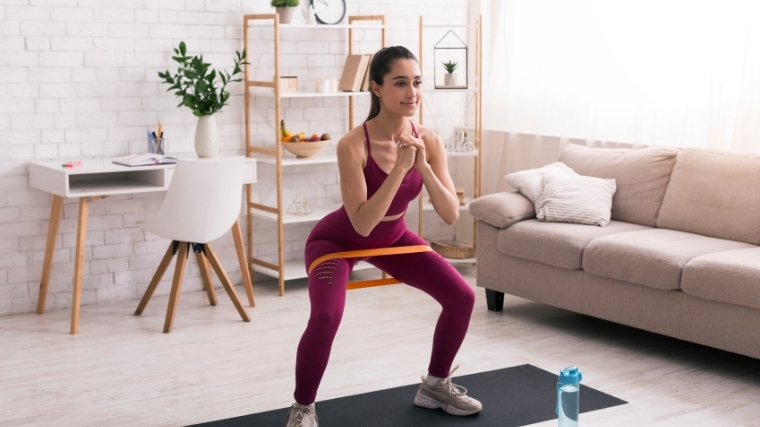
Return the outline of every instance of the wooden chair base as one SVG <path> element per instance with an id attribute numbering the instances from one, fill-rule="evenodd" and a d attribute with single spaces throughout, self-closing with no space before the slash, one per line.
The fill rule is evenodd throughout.
<path id="1" fill-rule="evenodd" d="M 172 328 L 186 263 L 191 246 L 198 261 L 205 288 L 208 296 L 210 305 L 215 306 L 217 301 L 209 269 L 209 264 L 215 271 L 228 295 L 244 322 L 250 322 L 250 318 L 244 308 L 237 294 L 212 247 L 209 243 L 201 244 L 173 241 L 170 245 L 133 315 L 141 315 L 167 269 L 173 257 L 177 254 L 177 259 L 163 332 L 168 334 Z"/>
<path id="2" fill-rule="evenodd" d="M 357 250 L 331 253 L 318 257 L 312 262 L 307 270 L 307 274 L 311 274 L 311 271 L 321 263 L 331 259 L 346 259 L 363 258 L 379 256 L 395 255 L 417 253 L 433 251 L 428 245 L 414 245 L 412 246 L 405 246 Z M 350 282 L 346 285 L 348 290 L 402 283 L 396 279 L 391 277 L 387 278 Z"/>

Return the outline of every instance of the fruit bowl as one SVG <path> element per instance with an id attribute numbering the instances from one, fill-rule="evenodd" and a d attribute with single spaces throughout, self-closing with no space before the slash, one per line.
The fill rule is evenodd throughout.
<path id="1" fill-rule="evenodd" d="M 281 142 L 282 146 L 289 152 L 295 155 L 299 158 L 307 158 L 313 156 L 321 151 L 330 144 L 331 140 L 319 140 L 321 141 L 307 142 Z"/>

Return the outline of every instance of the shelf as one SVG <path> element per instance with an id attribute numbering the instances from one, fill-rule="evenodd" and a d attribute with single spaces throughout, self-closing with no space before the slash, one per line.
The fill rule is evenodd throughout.
<path id="1" fill-rule="evenodd" d="M 463 87 L 454 87 L 450 88 L 438 87 L 437 88 L 433 88 L 432 91 L 439 92 L 467 92 L 474 93 L 478 92 L 478 90 L 473 88 Z M 430 91 L 430 89 L 427 90 Z"/>
<path id="2" fill-rule="evenodd" d="M 327 29 L 382 29 L 386 27 L 383 25 L 361 25 L 339 24 L 335 25 L 315 24 L 284 24 L 279 24 L 280 29 L 294 28 L 307 29 L 320 29 L 318 30 Z M 266 22 L 268 23 L 254 24 L 247 24 L 251 27 L 272 27 L 272 23 Z"/>
<path id="3" fill-rule="evenodd" d="M 308 278 L 303 258 L 298 260 L 286 261 L 284 265 L 284 279 L 285 281 L 297 279 Z M 275 270 L 254 264 L 253 266 L 253 270 L 275 278 L 279 278 L 279 272 Z M 362 261 L 355 265 L 353 272 L 376 268 L 369 263 Z M 380 273 L 378 269 L 378 276 Z"/>
<path id="4" fill-rule="evenodd" d="M 478 28 L 478 26 L 476 25 L 462 24 L 456 25 L 458 24 L 423 24 L 422 27 L 425 28 Z"/>
<path id="5" fill-rule="evenodd" d="M 340 97 L 363 96 L 367 96 L 371 93 L 368 91 L 362 91 L 358 92 L 330 92 L 326 93 L 316 92 L 280 92 L 280 98 L 307 98 L 330 97 Z M 266 97 L 275 97 L 274 90 L 269 88 L 262 89 L 255 89 L 248 92 L 252 95 Z M 253 86 L 249 81 L 249 86 L 256 87 L 260 86 Z"/>
<path id="6" fill-rule="evenodd" d="M 326 206 L 317 208 L 313 208 L 313 212 L 311 214 L 302 216 L 290 214 L 283 212 L 283 224 L 306 223 L 318 221 L 328 214 L 334 211 L 340 207 L 340 205 L 336 205 L 332 206 Z M 252 209 L 252 214 L 256 217 L 277 222 L 277 214 L 256 209 Z"/>
<path id="7" fill-rule="evenodd" d="M 455 259 L 447 258 L 444 257 L 449 263 L 453 265 L 460 264 L 476 264 L 476 258 L 459 259 Z"/>
<path id="8" fill-rule="evenodd" d="M 290 155 L 283 154 L 281 162 L 281 166 L 294 166 L 301 165 L 320 164 L 337 163 L 337 155 L 332 151 L 325 153 L 324 152 L 308 158 L 300 158 Z M 273 165 L 277 165 L 276 157 L 262 154 L 256 154 L 251 157 L 256 159 L 258 163 Z"/>
<path id="9" fill-rule="evenodd" d="M 470 197 L 465 197 L 464 202 L 465 200 L 465 205 L 460 205 L 458 210 L 461 211 L 467 211 L 469 210 L 469 206 L 473 199 Z M 423 201 L 423 211 L 434 211 L 434 207 L 433 207 L 432 203 L 431 203 L 427 201 Z"/>
<path id="10" fill-rule="evenodd" d="M 447 158 L 448 157 L 475 157 L 479 155 L 478 150 L 471 150 L 473 151 L 466 152 L 446 151 Z"/>

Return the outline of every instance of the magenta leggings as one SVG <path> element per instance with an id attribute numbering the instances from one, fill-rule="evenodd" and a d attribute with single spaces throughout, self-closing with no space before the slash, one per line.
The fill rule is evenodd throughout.
<path id="1" fill-rule="evenodd" d="M 475 299 L 473 289 L 447 261 L 435 252 L 420 253 L 374 257 L 363 259 L 402 282 L 425 292 L 434 298 L 443 307 L 434 332 L 431 358 L 427 372 L 436 377 L 447 377 L 455 356 L 459 349 L 467 331 Z M 308 285 L 311 308 L 310 319 L 297 349 L 295 400 L 304 406 L 313 403 L 329 358 L 331 347 L 341 321 L 344 310 L 348 276 L 358 260 L 350 259 L 335 259 L 322 262 L 309 274 Z M 424 240 L 408 229 L 403 217 L 395 221 L 382 222 L 366 237 L 360 236 L 353 228 L 344 209 L 340 208 L 321 220 L 312 231 L 306 243 L 305 252 L 305 264 L 307 268 L 314 259 L 329 253 L 359 249 L 427 244 Z"/>

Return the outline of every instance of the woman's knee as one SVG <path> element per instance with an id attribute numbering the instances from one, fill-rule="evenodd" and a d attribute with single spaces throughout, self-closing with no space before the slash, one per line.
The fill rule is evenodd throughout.
<path id="1" fill-rule="evenodd" d="M 313 310 L 309 321 L 309 327 L 314 329 L 317 332 L 318 342 L 331 342 L 337 333 L 342 317 L 342 312 L 338 310 L 319 309 L 317 310 Z"/>

